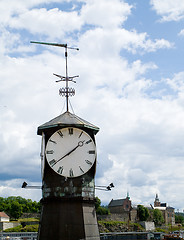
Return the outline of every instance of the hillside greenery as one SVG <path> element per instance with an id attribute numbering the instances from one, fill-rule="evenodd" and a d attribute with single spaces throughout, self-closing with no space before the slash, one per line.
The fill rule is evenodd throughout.
<path id="1" fill-rule="evenodd" d="M 99 215 L 106 215 L 110 214 L 109 209 L 108 210 L 107 206 L 101 206 L 101 200 L 97 197 L 95 197 L 95 204 L 96 214 Z"/>
<path id="2" fill-rule="evenodd" d="M 99 230 L 101 233 L 108 232 L 119 232 L 136 231 L 143 231 L 144 229 L 141 225 L 137 223 L 125 222 L 121 221 L 117 221 L 109 220 L 110 221 L 104 220 L 99 220 L 98 222 Z"/>
<path id="3" fill-rule="evenodd" d="M 39 213 L 41 208 L 40 202 L 33 201 L 30 199 L 26 199 L 19 196 L 17 197 L 12 196 L 7 198 L 0 197 L 0 212 L 4 212 L 9 215 L 11 219 L 16 219 L 20 218 L 23 213 Z"/>
<path id="4" fill-rule="evenodd" d="M 9 229 L 4 230 L 4 232 L 38 232 L 38 229 L 39 225 L 37 224 L 33 225 L 27 225 L 23 227 L 24 226 L 20 225 L 16 227 L 12 228 L 7 228 Z"/>
<path id="5" fill-rule="evenodd" d="M 184 216 L 182 215 L 176 214 L 175 217 L 175 221 L 176 223 L 180 223 L 180 224 L 184 225 Z"/>

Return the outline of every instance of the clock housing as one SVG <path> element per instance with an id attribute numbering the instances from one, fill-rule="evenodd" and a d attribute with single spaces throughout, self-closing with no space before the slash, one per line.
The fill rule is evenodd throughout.
<path id="1" fill-rule="evenodd" d="M 97 160 L 96 155 L 96 151 L 95 136 L 99 129 L 99 128 L 83 119 L 69 112 L 66 112 L 39 126 L 37 131 L 38 135 L 42 135 L 43 145 L 41 157 L 42 161 L 42 195 L 45 202 L 48 199 L 56 198 L 61 199 L 70 199 L 79 198 L 91 200 L 95 198 L 95 191 L 94 187 L 95 183 L 94 179 L 96 171 L 96 164 Z M 76 133 L 78 135 L 77 144 L 81 141 L 87 141 L 92 139 L 95 147 L 95 154 L 89 154 L 88 157 L 93 157 L 94 161 L 88 159 L 83 159 L 82 163 L 91 168 L 85 170 L 83 166 L 80 162 L 76 161 L 79 165 L 77 167 L 81 166 L 81 176 L 78 172 L 75 176 L 74 170 L 74 177 L 70 177 L 70 174 L 66 175 L 66 177 L 64 171 L 59 173 L 57 172 L 58 170 L 61 171 L 62 166 L 58 166 L 57 171 L 52 168 L 50 161 L 54 159 L 58 160 L 68 153 L 76 147 L 76 145 L 72 145 L 70 149 L 68 148 L 68 152 L 64 152 L 56 151 L 59 155 L 55 156 L 51 152 L 50 154 L 46 151 L 57 150 L 52 146 L 48 144 L 52 143 L 48 140 L 53 140 L 52 135 L 57 134 L 61 139 L 57 140 L 62 142 L 62 139 L 57 132 L 61 131 L 63 135 L 66 133 L 61 129 L 66 129 L 67 137 L 73 139 L 73 135 Z M 65 158 L 63 158 L 63 162 L 78 153 L 74 151 Z M 70 128 L 77 128 L 78 130 L 71 135 L 69 135 Z M 87 138 L 83 140 L 80 136 L 81 132 L 86 133 Z M 82 150 L 83 146 L 76 148 L 76 151 Z M 85 160 L 89 160 L 92 164 L 87 164 Z M 89 143 L 84 146 L 86 147 L 90 147 Z M 89 148 L 89 152 L 94 150 Z M 50 160 L 48 162 L 47 156 Z M 85 172 L 82 174 L 82 170 Z M 84 154 L 80 153 L 82 156 Z M 62 162 L 62 160 L 57 163 Z"/>

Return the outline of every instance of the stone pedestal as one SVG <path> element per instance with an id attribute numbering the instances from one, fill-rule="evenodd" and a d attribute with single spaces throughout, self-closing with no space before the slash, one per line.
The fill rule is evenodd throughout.
<path id="1" fill-rule="evenodd" d="M 58 200 L 50 200 L 46 199 L 48 200 L 44 202 L 43 201 L 40 228 L 39 226 L 38 240 L 96 240 L 100 240 L 99 232 L 97 223 L 95 207 L 93 202 L 88 201 L 84 201 L 73 199 L 65 201 L 57 199 Z"/>

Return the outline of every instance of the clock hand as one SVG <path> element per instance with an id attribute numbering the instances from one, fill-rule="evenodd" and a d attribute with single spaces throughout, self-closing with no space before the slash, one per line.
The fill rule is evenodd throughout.
<path id="1" fill-rule="evenodd" d="M 70 151 L 61 158 L 55 162 L 52 166 L 53 166 L 58 162 L 62 160 L 64 158 L 69 155 L 73 152 L 79 147 L 82 147 L 84 144 L 85 139 L 84 141 L 79 141 L 77 146 Z"/>

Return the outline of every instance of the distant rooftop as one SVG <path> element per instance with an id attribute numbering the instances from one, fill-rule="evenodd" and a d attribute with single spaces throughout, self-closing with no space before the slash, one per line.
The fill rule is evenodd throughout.
<path id="1" fill-rule="evenodd" d="M 118 206 L 122 206 L 125 200 L 126 199 L 118 199 L 114 200 L 112 199 L 108 206 L 111 207 Z"/>
<path id="2" fill-rule="evenodd" d="M 166 207 L 162 207 L 158 206 L 159 207 L 154 207 L 154 209 L 162 210 L 166 210 Z"/>
<path id="3" fill-rule="evenodd" d="M 0 217 L 6 218 L 10 218 L 9 217 L 5 212 L 0 212 Z"/>

